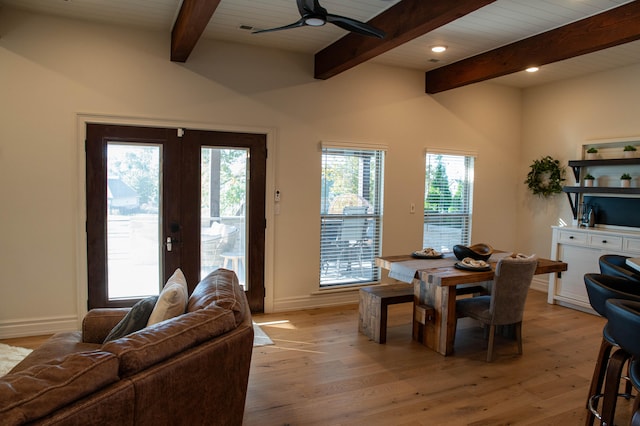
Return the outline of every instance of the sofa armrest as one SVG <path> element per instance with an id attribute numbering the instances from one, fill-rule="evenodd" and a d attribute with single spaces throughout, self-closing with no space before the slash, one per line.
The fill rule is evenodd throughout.
<path id="1" fill-rule="evenodd" d="M 132 308 L 100 308 L 90 310 L 83 319 L 82 326 L 82 341 L 86 343 L 102 343 L 113 327 L 121 321 L 130 310 Z"/>

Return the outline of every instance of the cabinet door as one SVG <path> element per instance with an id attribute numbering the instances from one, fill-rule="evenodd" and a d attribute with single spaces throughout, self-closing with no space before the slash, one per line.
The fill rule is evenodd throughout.
<path id="1" fill-rule="evenodd" d="M 561 273 L 561 279 L 558 279 L 556 287 L 556 294 L 571 301 L 580 302 L 584 305 L 590 306 L 584 283 L 584 274 L 589 273 L 598 273 L 599 269 L 598 260 L 601 253 L 600 250 L 584 247 L 560 244 L 558 247 L 558 258 L 568 264 L 568 270 Z"/>
<path id="2" fill-rule="evenodd" d="M 640 253 L 640 238 L 636 238 L 626 237 L 624 239 L 624 243 L 623 250 L 628 253 L 625 254 L 630 256 L 635 257 L 634 253 Z"/>

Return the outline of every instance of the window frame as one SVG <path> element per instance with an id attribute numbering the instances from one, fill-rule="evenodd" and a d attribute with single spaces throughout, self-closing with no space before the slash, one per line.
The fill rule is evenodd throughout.
<path id="1" fill-rule="evenodd" d="M 473 225 L 473 204 L 474 182 L 475 170 L 478 157 L 477 153 L 473 151 L 450 150 L 446 149 L 430 148 L 426 148 L 424 158 L 425 175 L 424 179 L 423 220 L 423 247 L 431 247 L 443 252 L 447 252 L 452 250 L 453 245 L 457 244 L 470 245 Z M 436 156 L 440 156 L 463 157 L 466 194 L 463 204 L 466 208 L 463 212 L 449 213 L 430 213 L 427 209 L 427 205 L 429 185 L 429 155 Z M 455 240 L 448 238 L 441 238 L 441 240 L 447 240 L 447 244 L 434 244 L 435 238 L 428 238 L 428 226 L 448 221 L 447 220 L 457 221 L 463 228 L 460 240 Z"/>
<path id="2" fill-rule="evenodd" d="M 374 259 L 382 254 L 383 199 L 384 193 L 384 166 L 387 146 L 376 144 L 370 144 L 323 141 L 320 145 L 321 175 L 320 239 L 319 244 L 320 251 L 319 262 L 319 289 L 324 290 L 366 285 L 379 282 L 381 277 L 380 267 L 375 266 Z M 373 163 L 373 167 L 365 167 L 366 162 L 360 162 L 358 170 L 358 187 L 356 196 L 361 200 L 366 200 L 368 208 L 364 212 L 354 206 L 350 211 L 334 212 L 330 213 L 329 189 L 325 181 L 326 154 L 337 156 L 344 155 L 346 159 L 354 156 L 362 158 L 368 156 Z M 344 244 L 344 239 L 339 236 L 353 232 L 352 226 L 364 226 L 363 239 L 359 248 L 357 242 L 350 241 L 353 248 L 360 251 L 357 269 L 361 273 L 350 278 L 346 275 L 332 278 L 329 274 L 329 267 L 333 268 L 337 276 L 341 274 L 341 262 L 348 262 L 347 272 L 351 266 L 353 255 L 341 255 L 338 244 Z M 347 194 L 338 192 L 338 196 Z M 350 225 L 346 225 L 348 220 Z"/>

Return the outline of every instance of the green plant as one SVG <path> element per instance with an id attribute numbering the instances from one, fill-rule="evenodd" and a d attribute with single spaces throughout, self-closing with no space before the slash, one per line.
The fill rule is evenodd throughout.
<path id="1" fill-rule="evenodd" d="M 599 151 L 596 148 L 592 147 L 590 148 L 585 152 L 590 153 L 596 153 Z"/>
<path id="2" fill-rule="evenodd" d="M 596 178 L 590 174 L 586 174 L 584 177 L 584 180 L 593 180 Z"/>
<path id="3" fill-rule="evenodd" d="M 562 183 L 565 179 L 565 172 L 564 167 L 560 166 L 560 161 L 547 156 L 540 159 L 534 160 L 530 167 L 530 170 L 525 181 L 532 193 L 538 195 L 545 197 L 562 192 Z"/>
<path id="4" fill-rule="evenodd" d="M 631 145 L 626 145 L 623 150 L 624 151 L 635 151 L 637 150 L 635 146 Z"/>
<path id="5" fill-rule="evenodd" d="M 625 173 L 619 178 L 622 180 L 630 180 L 632 179 L 631 175 L 627 174 L 629 173 Z"/>

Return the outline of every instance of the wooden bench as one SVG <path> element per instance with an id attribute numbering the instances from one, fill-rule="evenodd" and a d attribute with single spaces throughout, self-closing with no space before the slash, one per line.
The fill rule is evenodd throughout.
<path id="1" fill-rule="evenodd" d="M 414 298 L 414 289 L 412 284 L 387 284 L 360 288 L 359 293 L 359 331 L 376 342 L 382 344 L 386 343 L 387 325 L 387 306 L 394 304 L 413 302 Z"/>
<path id="2" fill-rule="evenodd" d="M 376 342 L 381 344 L 386 343 L 387 321 L 387 309 L 389 305 L 410 302 L 414 302 L 414 290 L 413 285 L 400 283 L 398 284 L 385 284 L 374 286 L 364 287 L 359 290 L 359 331 Z M 424 305 L 414 307 L 413 329 L 414 339 L 420 341 L 427 338 L 426 328 L 428 323 L 433 322 L 434 308 Z M 457 291 L 457 295 L 478 294 L 487 294 L 486 288 L 478 285 L 472 286 L 460 286 Z"/>

